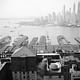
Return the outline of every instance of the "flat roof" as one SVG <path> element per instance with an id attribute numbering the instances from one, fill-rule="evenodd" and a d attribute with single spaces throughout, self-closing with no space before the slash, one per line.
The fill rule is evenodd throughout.
<path id="1" fill-rule="evenodd" d="M 36 55 L 59 55 L 61 54 L 53 53 L 41 53 L 39 54 Z"/>

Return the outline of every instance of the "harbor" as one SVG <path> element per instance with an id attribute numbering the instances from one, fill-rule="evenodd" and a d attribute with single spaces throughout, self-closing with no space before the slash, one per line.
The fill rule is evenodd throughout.
<path id="1" fill-rule="evenodd" d="M 57 36 L 57 40 L 58 44 L 54 45 L 51 44 L 50 39 L 48 35 L 41 35 L 40 38 L 36 37 L 33 37 L 31 41 L 29 43 L 29 37 L 25 35 L 19 35 L 12 43 L 12 38 L 10 36 L 6 36 L 2 38 L 1 37 L 0 44 L 1 42 L 0 55 L 0 60 L 1 64 L 0 73 L 0 80 L 32 80 L 54 80 L 52 79 L 59 80 L 79 80 L 80 78 L 80 48 L 79 44 L 80 38 L 75 37 L 74 41 L 75 40 L 78 44 L 73 44 L 69 42 L 67 38 L 63 35 L 61 35 Z"/>
<path id="2" fill-rule="evenodd" d="M 0 80 L 80 80 L 80 1 L 78 0 L 0 0 Z"/>

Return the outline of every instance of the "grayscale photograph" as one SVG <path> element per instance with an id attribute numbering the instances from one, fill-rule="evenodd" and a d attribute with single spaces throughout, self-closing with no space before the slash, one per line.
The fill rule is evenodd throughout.
<path id="1" fill-rule="evenodd" d="M 0 0 L 0 80 L 80 80 L 80 0 Z"/>

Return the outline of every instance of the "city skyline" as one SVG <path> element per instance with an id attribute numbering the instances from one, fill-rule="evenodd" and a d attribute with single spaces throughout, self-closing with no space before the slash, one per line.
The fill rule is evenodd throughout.
<path id="1" fill-rule="evenodd" d="M 36 23 L 43 25 L 47 24 L 51 24 L 64 25 L 69 25 L 67 24 L 71 25 L 69 24 L 74 25 L 80 25 L 80 1 L 79 1 L 77 6 L 74 2 L 73 5 L 73 6 L 67 9 L 66 10 L 66 5 L 63 5 L 62 12 L 59 12 L 57 15 L 56 12 L 49 13 L 48 15 L 39 17 L 36 19 L 35 18 Z"/>

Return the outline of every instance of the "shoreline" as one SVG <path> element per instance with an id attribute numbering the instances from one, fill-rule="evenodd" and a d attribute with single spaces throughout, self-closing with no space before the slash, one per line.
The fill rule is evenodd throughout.
<path id="1" fill-rule="evenodd" d="M 65 24 L 60 25 L 56 24 L 39 24 L 32 22 L 26 22 L 22 21 L 14 24 L 19 24 L 20 26 L 24 25 L 25 26 L 41 26 L 48 27 L 46 26 L 54 27 L 58 26 L 63 27 L 69 27 L 80 28 L 80 25 L 75 25 L 71 24 L 67 25 L 69 24 L 63 25 Z"/>

